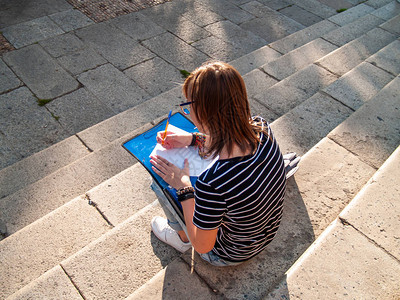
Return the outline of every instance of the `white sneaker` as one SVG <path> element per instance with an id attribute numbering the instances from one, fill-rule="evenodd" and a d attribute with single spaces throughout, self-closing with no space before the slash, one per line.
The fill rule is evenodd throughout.
<path id="1" fill-rule="evenodd" d="M 185 252 L 192 247 L 190 242 L 183 242 L 180 238 L 177 232 L 168 225 L 167 219 L 157 216 L 152 219 L 151 223 L 152 231 L 156 235 L 158 239 L 171 246 L 183 254 Z"/>

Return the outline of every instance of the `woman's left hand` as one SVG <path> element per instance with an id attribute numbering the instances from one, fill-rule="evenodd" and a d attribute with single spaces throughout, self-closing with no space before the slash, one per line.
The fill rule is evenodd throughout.
<path id="1" fill-rule="evenodd" d="M 158 175 L 171 186 L 176 189 L 179 189 L 184 187 L 191 186 L 189 168 L 189 163 L 187 159 L 185 159 L 184 166 L 183 170 L 161 157 L 156 155 L 157 156 L 152 156 L 150 161 L 153 166 L 152 168 L 154 172 Z"/>

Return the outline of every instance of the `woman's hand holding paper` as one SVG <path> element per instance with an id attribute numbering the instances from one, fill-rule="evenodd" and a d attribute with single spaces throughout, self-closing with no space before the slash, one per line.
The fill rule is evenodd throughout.
<path id="1" fill-rule="evenodd" d="M 189 163 L 187 159 L 185 159 L 183 170 L 169 162 L 169 161 L 157 155 L 149 157 L 152 159 L 150 161 L 153 166 L 152 168 L 154 172 L 162 178 L 166 182 L 171 186 L 176 189 L 182 188 L 184 187 L 191 186 L 189 171 Z"/>

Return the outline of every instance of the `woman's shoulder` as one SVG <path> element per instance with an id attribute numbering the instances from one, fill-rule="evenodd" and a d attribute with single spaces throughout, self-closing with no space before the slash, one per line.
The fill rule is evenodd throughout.
<path id="1" fill-rule="evenodd" d="M 266 126 L 270 125 L 268 123 L 262 116 L 256 115 L 257 116 L 252 116 L 252 118 L 251 116 L 252 122 L 257 123 L 264 124 Z"/>

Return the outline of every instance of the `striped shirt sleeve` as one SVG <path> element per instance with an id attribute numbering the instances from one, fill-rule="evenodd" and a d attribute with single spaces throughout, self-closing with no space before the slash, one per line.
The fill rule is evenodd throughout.
<path id="1" fill-rule="evenodd" d="M 221 225 L 223 217 L 225 213 L 226 209 L 226 202 L 222 199 L 220 194 L 216 192 L 214 188 L 210 185 L 203 182 L 199 179 L 196 183 L 195 202 L 195 208 L 193 220 L 193 224 L 197 227 L 201 229 L 208 230 L 216 229 Z"/>

